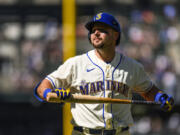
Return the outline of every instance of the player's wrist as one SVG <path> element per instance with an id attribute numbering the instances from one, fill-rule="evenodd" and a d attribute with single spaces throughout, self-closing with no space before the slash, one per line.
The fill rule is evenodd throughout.
<path id="1" fill-rule="evenodd" d="M 165 94 L 161 91 L 159 92 L 155 95 L 154 101 L 156 102 L 159 102 L 161 97 Z"/>
<path id="2" fill-rule="evenodd" d="M 48 93 L 52 92 L 52 89 L 48 88 L 46 89 L 45 89 L 43 93 L 43 97 L 46 99 Z"/>

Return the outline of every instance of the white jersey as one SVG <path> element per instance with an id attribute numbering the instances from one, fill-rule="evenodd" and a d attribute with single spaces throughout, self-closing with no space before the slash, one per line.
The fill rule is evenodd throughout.
<path id="1" fill-rule="evenodd" d="M 68 60 L 55 71 L 46 77 L 51 83 L 55 88 L 61 88 L 63 87 L 67 89 L 70 88 L 71 92 L 82 95 L 90 95 L 100 97 L 104 97 L 126 99 L 132 99 L 132 90 L 139 92 L 144 92 L 149 90 L 153 86 L 149 78 L 144 71 L 143 66 L 134 60 L 116 52 L 114 59 L 111 63 L 107 63 L 98 58 L 95 54 L 95 49 L 85 54 L 68 59 Z M 87 104 L 71 103 L 71 110 L 73 118 L 72 123 L 74 125 L 90 128 L 102 128 L 109 129 L 116 128 L 122 126 L 127 126 L 133 124 L 133 120 L 131 114 L 131 104 Z"/>

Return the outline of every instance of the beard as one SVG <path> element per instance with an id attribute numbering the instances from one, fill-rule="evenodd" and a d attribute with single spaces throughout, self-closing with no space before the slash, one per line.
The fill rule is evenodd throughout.
<path id="1" fill-rule="evenodd" d="M 99 43 L 95 41 L 94 42 L 92 41 L 91 43 L 95 49 L 100 49 L 104 48 L 105 44 L 104 45 L 104 41 L 100 41 Z"/>
<path id="2" fill-rule="evenodd" d="M 104 43 L 102 43 L 98 45 L 96 45 L 92 43 L 93 47 L 96 49 L 100 49 L 104 48 Z"/>

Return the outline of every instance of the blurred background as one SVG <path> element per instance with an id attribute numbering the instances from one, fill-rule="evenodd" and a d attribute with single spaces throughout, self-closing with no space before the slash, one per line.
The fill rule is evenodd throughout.
<path id="1" fill-rule="evenodd" d="M 63 62 L 62 55 L 62 0 L 0 0 L 0 89 L 0 135 L 62 135 L 62 105 L 58 104 L 53 104 L 41 103 L 34 98 L 33 93 L 33 89 L 39 81 L 43 79 L 48 74 L 58 67 Z M 153 106 L 144 106 L 136 105 L 132 106 L 132 110 L 135 124 L 131 129 L 132 135 L 180 135 L 180 17 L 179 0 L 76 0 L 76 55 L 86 52 L 92 48 L 87 38 L 87 31 L 83 25 L 98 12 L 108 12 L 114 15 L 120 22 L 122 29 L 122 39 L 120 44 L 117 48 L 118 51 L 141 62 L 144 66 L 151 78 L 158 87 L 164 90 L 175 98 L 175 106 L 172 112 L 164 112 L 157 107 Z"/>

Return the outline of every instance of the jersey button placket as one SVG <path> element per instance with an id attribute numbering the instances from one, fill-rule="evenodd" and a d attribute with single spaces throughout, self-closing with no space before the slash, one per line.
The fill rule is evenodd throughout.
<path id="1" fill-rule="evenodd" d="M 105 78 L 107 79 L 111 77 L 111 65 L 109 64 L 107 64 L 105 70 Z M 106 127 L 107 129 L 112 128 L 112 123 L 111 125 L 112 120 L 108 119 L 106 122 Z M 105 112 L 110 112 L 110 104 L 106 103 L 108 104 L 105 104 Z M 107 95 L 106 95 L 107 97 L 109 96 Z"/>
<path id="2" fill-rule="evenodd" d="M 106 122 L 106 127 L 107 129 L 111 129 L 112 127 L 112 119 L 108 119 Z"/>
<path id="3" fill-rule="evenodd" d="M 107 66 L 106 64 L 105 74 L 106 78 L 110 78 L 110 70 L 111 66 L 108 64 Z"/>

